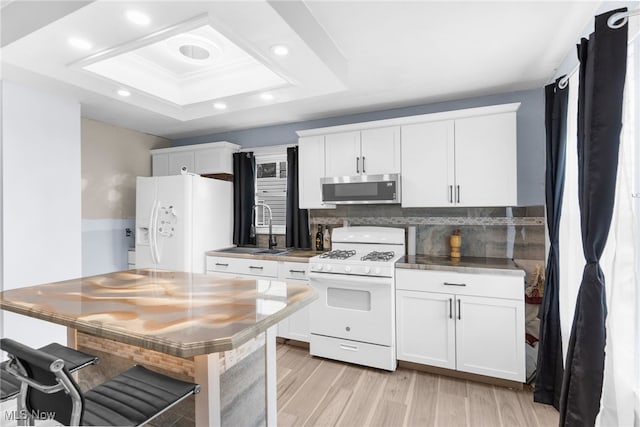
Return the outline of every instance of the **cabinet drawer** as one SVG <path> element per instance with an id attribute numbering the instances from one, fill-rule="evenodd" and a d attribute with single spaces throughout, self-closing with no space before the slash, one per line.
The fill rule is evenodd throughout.
<path id="1" fill-rule="evenodd" d="M 313 355 L 377 368 L 392 371 L 396 370 L 395 354 L 387 347 L 355 341 L 346 340 L 318 335 L 313 334 L 310 340 L 310 354 Z"/>
<path id="2" fill-rule="evenodd" d="M 524 282 L 522 277 L 485 274 L 474 274 L 426 270 L 396 269 L 396 288 L 402 290 L 448 293 L 463 295 L 481 296 L 520 300 L 524 300 Z"/>
<path id="3" fill-rule="evenodd" d="M 284 262 L 283 265 L 283 272 L 282 276 L 286 279 L 292 279 L 297 280 L 308 281 L 308 263 Z"/>
<path id="4" fill-rule="evenodd" d="M 216 257 L 211 257 L 207 257 L 207 272 L 216 272 L 238 274 L 268 277 L 277 277 L 277 262 L 273 261 L 258 260 L 238 258 Z"/>

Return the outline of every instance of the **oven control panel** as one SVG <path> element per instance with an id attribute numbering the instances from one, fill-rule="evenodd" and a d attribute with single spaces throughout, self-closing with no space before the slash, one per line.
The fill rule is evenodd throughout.
<path id="1" fill-rule="evenodd" d="M 311 262 L 309 271 L 317 273 L 326 273 L 350 275 L 360 275 L 376 277 L 393 277 L 393 273 L 394 265 L 388 265 L 379 266 L 363 265 L 335 264 L 319 262 Z"/>

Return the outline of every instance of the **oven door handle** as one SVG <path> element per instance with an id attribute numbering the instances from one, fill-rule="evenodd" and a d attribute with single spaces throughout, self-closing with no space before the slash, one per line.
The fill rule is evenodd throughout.
<path id="1" fill-rule="evenodd" d="M 350 275 L 330 273 L 323 273 L 309 272 L 309 279 L 315 283 L 331 285 L 333 287 L 348 287 L 360 285 L 370 285 L 393 286 L 393 278 L 389 277 L 374 277 L 355 275 Z M 341 284 L 340 286 L 335 285 L 337 282 Z"/>

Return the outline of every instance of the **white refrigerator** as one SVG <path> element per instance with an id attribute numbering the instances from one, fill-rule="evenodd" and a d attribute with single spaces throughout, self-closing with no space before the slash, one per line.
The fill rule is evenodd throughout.
<path id="1" fill-rule="evenodd" d="M 232 246 L 233 221 L 233 186 L 231 182 L 190 175 L 183 175 L 147 177 L 138 177 L 136 192 L 136 268 L 154 268 L 199 273 L 204 273 L 206 268 L 205 251 L 226 248 Z"/>

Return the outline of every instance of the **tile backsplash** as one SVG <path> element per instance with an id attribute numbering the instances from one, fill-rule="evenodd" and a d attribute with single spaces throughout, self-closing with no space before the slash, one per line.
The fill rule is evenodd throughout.
<path id="1" fill-rule="evenodd" d="M 449 237 L 457 228 L 461 230 L 462 239 L 461 256 L 541 260 L 545 258 L 545 215 L 543 206 L 524 207 L 480 208 L 403 208 L 393 205 L 339 205 L 336 209 L 318 210 L 310 210 L 311 221 L 310 228 L 314 235 L 318 224 L 340 227 L 345 224 L 401 227 L 416 226 L 416 255 L 448 256 L 450 252 Z"/>

